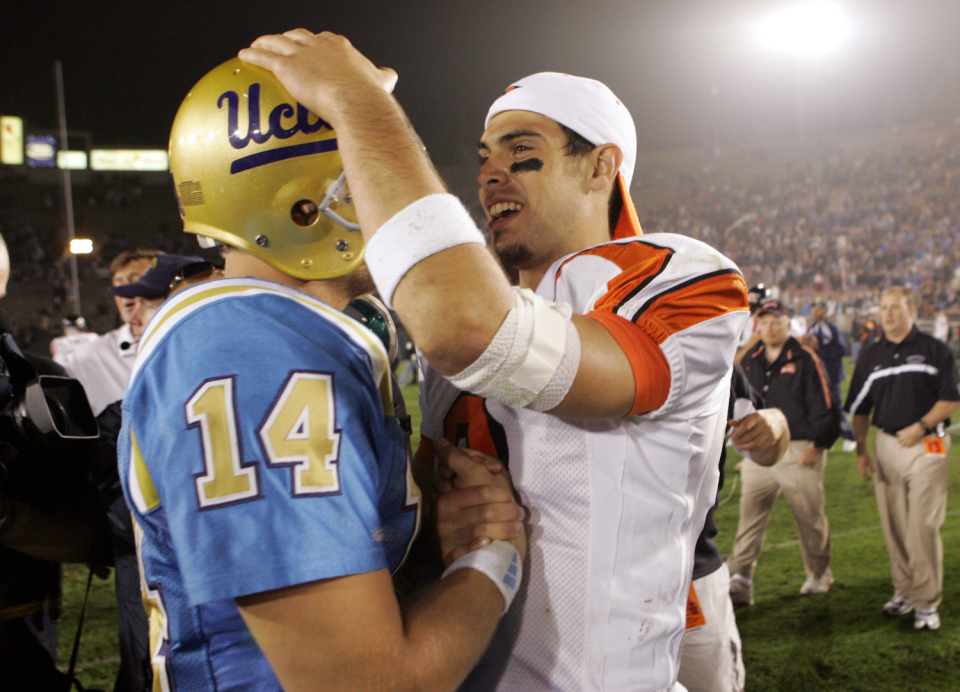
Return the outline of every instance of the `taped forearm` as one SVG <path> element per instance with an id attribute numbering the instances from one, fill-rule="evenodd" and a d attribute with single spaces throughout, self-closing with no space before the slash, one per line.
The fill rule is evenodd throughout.
<path id="1" fill-rule="evenodd" d="M 516 301 L 494 338 L 481 356 L 463 371 L 447 378 L 456 388 L 484 397 L 491 398 L 513 407 L 525 407 L 539 411 L 551 410 L 561 403 L 569 391 L 576 376 L 580 361 L 580 337 L 571 320 L 572 311 L 569 305 L 552 303 L 526 289 L 516 289 Z"/>

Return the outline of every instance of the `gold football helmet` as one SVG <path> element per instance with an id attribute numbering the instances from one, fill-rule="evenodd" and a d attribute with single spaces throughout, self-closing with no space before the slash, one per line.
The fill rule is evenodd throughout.
<path id="1" fill-rule="evenodd" d="M 348 274 L 361 265 L 364 245 L 344 175 L 334 130 L 296 101 L 271 73 L 235 58 L 213 69 L 196 84 L 183 102 L 175 118 L 169 146 L 170 168 L 186 232 L 200 235 L 201 245 L 208 247 L 218 242 L 246 251 L 291 276 L 305 280 L 326 279 Z"/>

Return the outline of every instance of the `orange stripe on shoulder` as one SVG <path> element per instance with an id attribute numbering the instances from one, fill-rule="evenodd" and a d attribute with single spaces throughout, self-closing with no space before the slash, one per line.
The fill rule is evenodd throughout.
<path id="1" fill-rule="evenodd" d="M 634 403 L 628 415 L 638 415 L 659 409 L 666 401 L 670 392 L 671 376 L 669 364 L 659 346 L 644 330 L 628 320 L 610 312 L 590 312 L 587 316 L 601 324 L 614 338 L 629 360 L 635 383 L 635 396 Z"/>
<path id="2" fill-rule="evenodd" d="M 564 266 L 578 257 L 589 255 L 604 258 L 615 264 L 622 271 L 609 284 L 608 291 L 594 306 L 594 310 L 612 312 L 620 303 L 644 281 L 653 278 L 662 271 L 674 251 L 669 248 L 658 247 L 644 242 L 632 242 L 630 243 L 611 243 L 598 246 L 579 253 L 565 261 L 559 268 L 556 277 L 558 281 Z"/>
<path id="3" fill-rule="evenodd" d="M 659 345 L 669 337 L 700 323 L 733 311 L 748 310 L 747 289 L 742 276 L 735 271 L 711 275 L 685 286 L 679 290 L 668 292 L 654 299 L 642 312 L 636 321 Z"/>
<path id="4" fill-rule="evenodd" d="M 826 373 L 821 360 L 816 352 L 808 346 L 801 344 L 802 349 L 812 356 L 823 390 L 827 406 L 827 408 L 832 408 L 832 398 L 830 392 L 830 387 Z"/>

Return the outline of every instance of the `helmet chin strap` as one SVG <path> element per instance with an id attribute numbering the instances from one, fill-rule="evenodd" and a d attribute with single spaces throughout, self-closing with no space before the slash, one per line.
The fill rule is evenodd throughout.
<path id="1" fill-rule="evenodd" d="M 340 176 L 328 189 L 326 196 L 318 208 L 326 217 L 349 230 L 356 231 L 360 230 L 359 224 L 348 221 L 338 214 L 329 208 L 330 204 L 339 199 L 339 196 L 345 188 L 345 172 L 341 172 Z"/>

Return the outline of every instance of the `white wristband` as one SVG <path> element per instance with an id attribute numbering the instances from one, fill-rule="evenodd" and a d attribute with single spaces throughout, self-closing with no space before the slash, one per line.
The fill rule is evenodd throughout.
<path id="1" fill-rule="evenodd" d="M 522 562 L 518 551 L 512 544 L 501 540 L 494 540 L 491 544 L 467 554 L 454 561 L 443 573 L 442 579 L 458 569 L 470 568 L 479 571 L 491 579 L 498 588 L 503 596 L 505 602 L 503 614 L 507 612 L 519 588 L 522 578 Z"/>
<path id="2" fill-rule="evenodd" d="M 435 194 L 419 199 L 403 209 L 381 226 L 366 245 L 365 260 L 382 299 L 388 307 L 392 308 L 393 293 L 403 276 L 415 265 L 427 257 L 457 245 L 472 243 L 485 244 L 485 239 L 465 208 L 456 196 L 449 194 Z"/>

